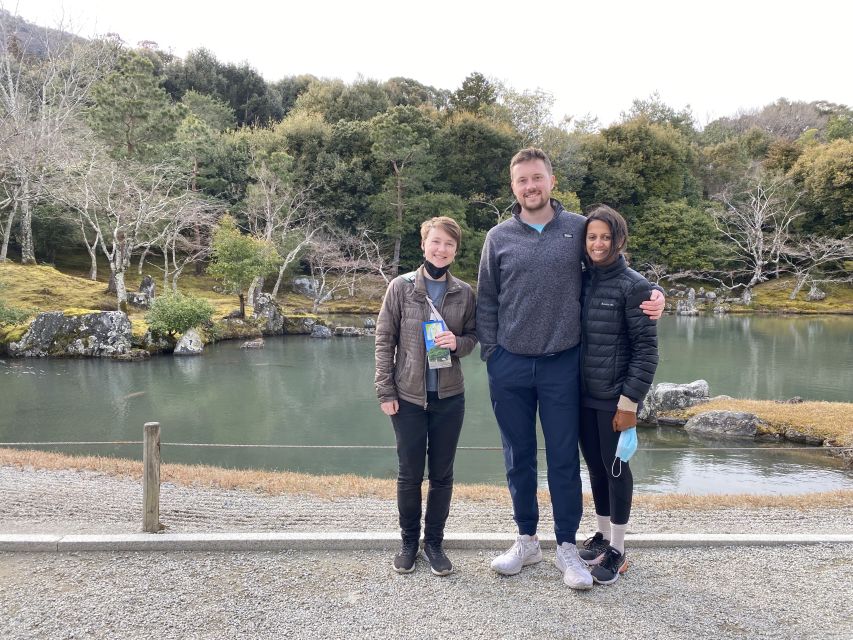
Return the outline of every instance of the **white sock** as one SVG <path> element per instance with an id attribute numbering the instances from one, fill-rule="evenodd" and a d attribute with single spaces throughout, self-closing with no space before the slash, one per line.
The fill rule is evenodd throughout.
<path id="1" fill-rule="evenodd" d="M 627 524 L 611 524 L 612 536 L 610 539 L 610 545 L 615 548 L 621 553 L 624 553 L 624 542 L 626 530 L 628 525 Z"/>
<path id="2" fill-rule="evenodd" d="M 611 527 L 610 516 L 603 516 L 596 514 L 597 526 L 598 531 L 601 532 L 606 540 L 610 540 L 611 531 Z"/>

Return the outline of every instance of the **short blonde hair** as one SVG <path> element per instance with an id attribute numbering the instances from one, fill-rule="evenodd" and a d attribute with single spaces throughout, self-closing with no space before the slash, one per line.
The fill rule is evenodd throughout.
<path id="1" fill-rule="evenodd" d="M 425 241 L 430 231 L 434 228 L 439 228 L 454 239 L 458 248 L 461 242 L 462 231 L 460 225 L 452 218 L 445 216 L 437 216 L 423 222 L 420 229 L 422 242 Z"/>

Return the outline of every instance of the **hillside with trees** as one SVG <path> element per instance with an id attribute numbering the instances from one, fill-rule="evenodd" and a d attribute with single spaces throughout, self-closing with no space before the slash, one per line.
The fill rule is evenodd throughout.
<path id="1" fill-rule="evenodd" d="M 427 86 L 412 78 L 361 79 L 351 83 L 304 74 L 268 82 L 249 64 L 222 63 L 209 49 L 193 50 L 183 59 L 149 46 L 133 49 L 115 37 L 89 41 L 36 27 L 3 12 L 0 27 L 0 262 L 51 263 L 70 252 L 87 256 L 91 280 L 108 277 L 118 308 L 127 306 L 127 275 L 156 268 L 164 287 L 178 291 L 182 274 L 204 272 L 214 257 L 214 238 L 227 232 L 246 235 L 264 252 L 263 268 L 239 288 L 240 300 L 262 289 L 278 296 L 284 276 L 322 272 L 353 285 L 361 277 L 388 279 L 420 263 L 418 224 L 426 217 L 445 214 L 459 221 L 465 236 L 456 271 L 473 280 L 487 229 L 508 216 L 512 200 L 508 175 L 509 158 L 524 145 L 540 146 L 553 158 L 559 200 L 575 211 L 603 201 L 621 211 L 629 221 L 632 266 L 659 278 L 701 280 L 739 296 L 770 280 L 785 280 L 792 298 L 837 283 L 850 283 L 853 254 L 853 111 L 845 104 L 779 101 L 698 126 L 689 108 L 672 108 L 654 95 L 632 102 L 616 123 L 603 128 L 594 118 L 554 120 L 552 96 L 542 91 L 513 88 L 473 71 L 456 90 Z"/>

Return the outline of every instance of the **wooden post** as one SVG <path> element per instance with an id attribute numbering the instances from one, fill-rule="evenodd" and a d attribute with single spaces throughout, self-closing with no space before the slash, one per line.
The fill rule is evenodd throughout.
<path id="1" fill-rule="evenodd" d="M 158 533 L 162 527 L 159 521 L 160 469 L 161 460 L 160 441 L 160 425 L 157 421 L 144 424 L 143 479 L 143 497 L 144 507 L 143 528 L 145 532 Z"/>

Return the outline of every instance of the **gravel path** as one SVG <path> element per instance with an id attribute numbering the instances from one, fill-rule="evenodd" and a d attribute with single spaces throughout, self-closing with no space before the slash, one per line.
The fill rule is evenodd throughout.
<path id="1" fill-rule="evenodd" d="M 164 483 L 161 488 L 161 521 L 174 533 L 229 531 L 397 531 L 396 506 L 393 501 L 371 498 L 324 499 L 305 495 L 272 496 L 247 491 L 191 488 Z M 0 533 L 133 533 L 141 530 L 142 488 L 138 480 L 88 471 L 32 470 L 0 466 Z M 844 509 L 717 509 L 701 511 L 666 511 L 637 507 L 632 513 L 630 533 L 853 533 L 853 504 Z M 506 501 L 498 504 L 454 500 L 447 529 L 454 532 L 513 532 L 511 503 L 507 494 Z M 542 504 L 540 530 L 546 532 L 553 530 L 549 506 Z M 592 516 L 585 519 L 581 529 L 594 527 Z"/>
<path id="2" fill-rule="evenodd" d="M 639 549 L 629 553 L 631 570 L 614 585 L 579 594 L 564 586 L 547 550 L 546 561 L 510 578 L 495 575 L 488 567 L 493 551 L 452 550 L 457 572 L 444 579 L 432 576 L 421 559 L 415 574 L 400 577 L 390 569 L 391 551 L 210 553 L 0 553 L 0 638 L 32 639 L 101 638 L 383 638 L 577 638 L 585 640 L 623 638 L 714 638 L 853 639 L 853 564 L 850 544 L 810 546 Z M 141 489 L 138 481 L 87 471 L 53 471 L 0 467 L 0 533 L 130 533 L 140 531 Z M 331 500 L 294 495 L 272 497 L 245 491 L 194 489 L 163 484 L 161 518 L 172 532 L 239 531 L 396 531 L 393 501 L 357 498 Z M 636 509 L 631 525 L 632 533 L 853 533 L 853 505 L 845 509 L 664 511 Z M 509 499 L 503 504 L 454 501 L 449 532 L 512 532 Z M 551 522 L 543 516 L 542 531 L 551 531 Z"/>
<path id="3" fill-rule="evenodd" d="M 415 574 L 400 576 L 391 571 L 389 555 L 377 552 L 194 554 L 0 554 L 0 637 L 17 639 L 118 638 L 125 640 L 159 638 L 419 638 L 576 638 L 586 640 L 623 638 L 664 639 L 850 639 L 853 635 L 853 583 L 850 579 L 849 547 L 830 545 L 817 547 L 684 549 L 662 549 L 638 551 L 627 574 L 613 585 L 575 593 L 563 585 L 548 552 L 545 561 L 513 577 L 499 577 L 488 568 L 490 553 L 454 551 L 457 572 L 443 579 L 430 575 L 421 559 Z"/>

